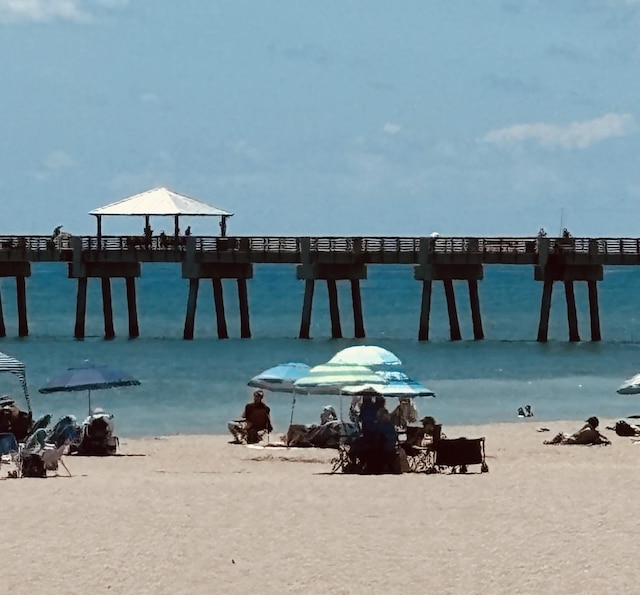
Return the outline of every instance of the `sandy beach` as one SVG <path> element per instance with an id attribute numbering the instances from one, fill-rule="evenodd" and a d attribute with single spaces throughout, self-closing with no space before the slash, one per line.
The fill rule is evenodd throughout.
<path id="1" fill-rule="evenodd" d="M 51 475 L 46 479 L 2 479 L 3 522 L 1 591 L 5 593 L 278 593 L 600 593 L 633 593 L 638 589 L 640 547 L 637 542 L 640 444 L 603 428 L 616 420 L 601 420 L 601 429 L 612 441 L 612 446 L 543 446 L 543 441 L 561 430 L 574 431 L 582 422 L 544 423 L 550 432 L 540 433 L 535 419 L 515 423 L 443 428 L 448 437 L 485 437 L 489 473 L 480 474 L 479 466 L 471 466 L 467 475 L 443 473 L 370 476 L 330 474 L 333 450 L 313 449 L 259 448 L 228 444 L 228 436 L 182 436 L 121 439 L 120 456 L 102 458 L 69 456 L 64 459 L 73 477 Z"/>

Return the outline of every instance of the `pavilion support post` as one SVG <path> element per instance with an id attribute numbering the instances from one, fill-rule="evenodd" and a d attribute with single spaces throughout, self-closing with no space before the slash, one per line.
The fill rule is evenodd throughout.
<path id="1" fill-rule="evenodd" d="M 299 334 L 299 338 L 304 339 L 310 339 L 310 330 L 312 310 L 313 298 L 315 283 L 314 279 L 307 279 L 305 282 L 305 288 L 301 321 Z"/>
<path id="2" fill-rule="evenodd" d="M 128 312 L 129 334 L 129 338 L 137 338 L 139 335 L 139 329 L 137 313 L 135 277 L 125 277 L 126 285 L 126 289 Z"/>
<path id="3" fill-rule="evenodd" d="M 423 280 L 422 290 L 421 307 L 420 313 L 418 339 L 420 341 L 427 341 L 429 338 L 429 328 L 431 304 L 432 292 L 432 280 Z"/>
<path id="4" fill-rule="evenodd" d="M 23 337 L 28 336 L 27 303 L 26 302 L 26 285 L 24 276 L 17 276 L 16 279 L 17 304 L 18 314 L 18 336 Z"/>
<path id="5" fill-rule="evenodd" d="M 74 338 L 79 339 L 84 339 L 85 335 L 85 325 L 87 296 L 87 277 L 79 277 L 77 283 L 76 315 L 74 334 Z"/>
<path id="6" fill-rule="evenodd" d="M 248 295 L 246 279 L 242 278 L 238 278 L 237 280 L 239 303 L 239 307 L 241 331 L 241 338 L 251 338 L 250 321 L 248 301 Z"/>
<path id="7" fill-rule="evenodd" d="M 452 279 L 444 279 L 443 282 L 446 298 L 450 329 L 450 337 L 452 341 L 461 340 L 461 334 L 458 319 L 453 283 Z"/>
<path id="8" fill-rule="evenodd" d="M 331 334 L 332 338 L 342 338 L 342 334 L 338 301 L 337 284 L 336 280 L 332 279 L 327 279 L 327 284 L 331 325 Z"/>
<path id="9" fill-rule="evenodd" d="M 5 337 L 6 335 L 6 330 L 3 311 L 2 303 L 2 299 L 1 292 L 0 293 L 0 337 Z"/>
<path id="10" fill-rule="evenodd" d="M 548 339 L 548 334 L 549 322 L 552 298 L 553 281 L 549 279 L 545 279 L 544 281 L 539 324 L 537 340 L 539 342 L 546 342 Z"/>
<path id="11" fill-rule="evenodd" d="M 97 214 L 97 247 L 96 245 L 97 250 L 101 250 L 102 248 L 102 225 L 101 216 Z"/>
<path id="12" fill-rule="evenodd" d="M 107 340 L 113 339 L 115 336 L 113 317 L 112 296 L 111 291 L 111 281 L 109 277 L 101 277 L 101 283 L 103 307 L 104 325 L 105 333 L 104 338 Z"/>
<path id="13" fill-rule="evenodd" d="M 470 304 L 472 319 L 474 340 L 480 340 L 484 339 L 484 336 L 480 308 L 478 288 L 478 282 L 474 279 L 469 279 L 468 281 Z"/>
<path id="14" fill-rule="evenodd" d="M 192 340 L 194 336 L 194 329 L 199 283 L 199 278 L 193 278 L 189 280 L 189 292 L 185 322 L 183 334 L 183 338 L 187 340 Z"/>
<path id="15" fill-rule="evenodd" d="M 569 332 L 569 340 L 572 342 L 576 342 L 580 341 L 577 317 L 575 296 L 574 285 L 573 281 L 564 281 L 565 292 L 567 308 L 567 313 Z"/>
<path id="16" fill-rule="evenodd" d="M 354 320 L 354 334 L 355 338 L 365 338 L 365 332 L 363 318 L 362 304 L 359 279 L 351 279 L 351 290 L 353 310 Z"/>
<path id="17" fill-rule="evenodd" d="M 598 295 L 597 282 L 593 280 L 588 280 L 588 290 L 590 314 L 591 340 L 594 341 L 601 341 L 601 336 L 599 314 Z"/>
<path id="18" fill-rule="evenodd" d="M 222 280 L 219 278 L 213 278 L 212 280 L 213 292 L 215 307 L 217 326 L 217 330 L 218 338 L 223 339 L 228 339 L 228 334 L 225 316 L 224 300 L 223 293 Z"/>

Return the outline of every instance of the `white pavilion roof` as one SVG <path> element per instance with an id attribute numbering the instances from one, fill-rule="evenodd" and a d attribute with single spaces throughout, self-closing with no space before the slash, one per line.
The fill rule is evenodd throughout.
<path id="1" fill-rule="evenodd" d="M 163 187 L 152 189 L 147 191 L 93 210 L 88 214 L 96 216 L 111 215 L 116 216 L 139 215 L 172 216 L 178 215 L 191 216 L 232 216 L 232 213 L 187 196 L 176 193 Z"/>

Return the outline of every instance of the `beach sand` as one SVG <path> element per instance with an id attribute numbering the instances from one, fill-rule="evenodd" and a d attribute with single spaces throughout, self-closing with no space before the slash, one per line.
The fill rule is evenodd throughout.
<path id="1" fill-rule="evenodd" d="M 254 448 L 229 444 L 227 436 L 174 436 L 120 441 L 120 456 L 102 458 L 69 456 L 64 459 L 73 477 L 56 476 L 2 480 L 1 593 L 33 594 L 316 593 L 633 593 L 639 590 L 638 502 L 640 445 L 603 428 L 614 420 L 601 421 L 601 431 L 613 441 L 611 446 L 550 446 L 542 443 L 560 430 L 573 431 L 583 422 L 544 422 L 550 432 L 538 433 L 535 418 L 517 423 L 442 428 L 448 437 L 485 437 L 489 473 L 480 473 L 479 466 L 471 466 L 468 474 L 332 475 L 330 461 L 337 451 L 321 449 Z"/>

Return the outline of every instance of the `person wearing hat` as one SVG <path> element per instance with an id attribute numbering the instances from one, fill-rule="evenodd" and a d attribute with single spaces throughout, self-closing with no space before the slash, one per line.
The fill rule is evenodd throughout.
<path id="1" fill-rule="evenodd" d="M 325 405 L 322 410 L 320 417 L 320 424 L 323 425 L 338 420 L 337 414 L 333 406 L 329 405 Z"/>
<path id="2" fill-rule="evenodd" d="M 264 394 L 262 390 L 256 390 L 253 394 L 253 401 L 247 404 L 244 409 L 241 420 L 236 420 L 229 422 L 228 428 L 234 438 L 234 443 L 256 443 L 260 441 L 262 432 L 266 430 L 269 434 L 273 429 L 270 419 L 270 408 L 263 402 Z"/>

